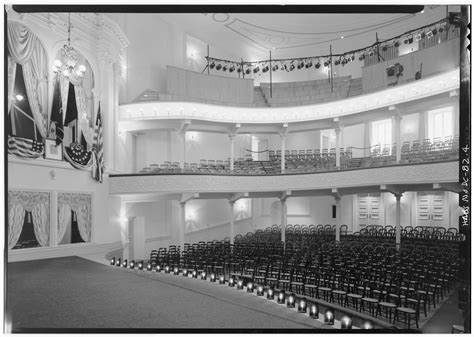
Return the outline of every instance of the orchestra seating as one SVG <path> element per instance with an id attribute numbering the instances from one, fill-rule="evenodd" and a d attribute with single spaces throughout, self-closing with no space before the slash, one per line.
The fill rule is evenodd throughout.
<path id="1" fill-rule="evenodd" d="M 254 161 L 250 154 L 243 158 L 237 158 L 234 162 L 234 171 L 230 171 L 230 160 L 201 159 L 199 163 L 185 163 L 183 168 L 179 162 L 172 162 L 166 161 L 161 164 L 152 164 L 148 167 L 142 169 L 139 173 L 148 174 L 190 173 L 195 174 L 248 174 L 252 175 L 269 174 L 280 174 L 281 166 L 281 150 L 269 150 L 269 161 Z M 402 142 L 401 150 L 401 164 L 412 164 L 439 161 L 453 160 L 458 158 L 459 144 L 459 134 L 452 137 L 446 137 L 445 139 L 435 138 L 432 142 L 428 139 Z M 336 148 L 322 150 L 318 149 L 290 150 L 285 150 L 285 173 L 306 173 L 336 170 Z M 371 150 L 369 157 L 352 157 L 352 147 L 340 150 L 340 169 L 354 169 L 370 167 L 396 165 L 396 145 L 384 145 L 383 147 L 376 145 Z"/>
<path id="2" fill-rule="evenodd" d="M 286 243 L 280 242 L 281 226 L 273 226 L 243 235 L 236 235 L 232 245 L 229 238 L 191 244 L 186 242 L 183 252 L 177 245 L 152 251 L 150 257 L 151 266 L 166 266 L 211 273 L 228 278 L 240 279 L 278 291 L 282 290 L 360 312 L 402 328 L 419 327 L 419 321 L 439 306 L 455 286 L 460 266 L 459 245 L 466 239 L 453 228 L 418 226 L 414 228 L 407 226 L 402 229 L 402 248 L 396 251 L 394 227 L 370 226 L 350 235 L 341 227 L 341 242 L 335 242 L 335 225 L 288 225 L 286 231 Z"/>

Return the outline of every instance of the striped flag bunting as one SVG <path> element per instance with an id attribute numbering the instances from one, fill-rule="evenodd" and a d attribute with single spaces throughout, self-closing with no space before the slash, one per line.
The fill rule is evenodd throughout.
<path id="1" fill-rule="evenodd" d="M 104 165 L 103 142 L 103 131 L 102 124 L 100 106 L 99 102 L 99 107 L 97 115 L 93 144 L 92 149 L 92 158 L 93 162 L 92 173 L 92 177 L 99 182 L 102 183 L 103 179 Z"/>
<path id="2" fill-rule="evenodd" d="M 25 159 L 34 159 L 38 158 L 42 156 L 44 152 L 44 144 L 35 140 L 12 136 L 8 136 L 8 153 Z"/>

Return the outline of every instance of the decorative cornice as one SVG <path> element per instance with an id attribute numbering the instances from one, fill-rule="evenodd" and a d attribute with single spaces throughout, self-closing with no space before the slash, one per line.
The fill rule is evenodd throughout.
<path id="1" fill-rule="evenodd" d="M 120 62 L 123 50 L 129 45 L 129 41 L 118 25 L 109 18 L 103 14 L 91 13 L 72 13 L 71 18 L 73 27 L 72 34 L 73 43 L 89 50 L 90 53 L 95 54 L 98 46 L 109 54 L 109 58 L 116 62 Z M 12 20 L 19 21 L 27 26 L 30 23 L 44 27 L 51 31 L 52 35 L 58 35 L 60 41 L 66 39 L 67 31 L 66 17 L 61 13 L 18 13 L 13 10 L 11 5 L 6 5 L 6 9 L 8 20 Z"/>
<path id="2" fill-rule="evenodd" d="M 274 124 L 304 122 L 344 116 L 382 108 L 444 93 L 459 88 L 459 68 L 452 71 L 413 82 L 358 96 L 326 103 L 302 106 L 278 108 L 254 108 L 223 106 L 191 102 L 163 101 L 127 104 L 120 106 L 120 119 L 126 121 L 134 120 L 179 119 L 202 120 L 223 123 Z"/>

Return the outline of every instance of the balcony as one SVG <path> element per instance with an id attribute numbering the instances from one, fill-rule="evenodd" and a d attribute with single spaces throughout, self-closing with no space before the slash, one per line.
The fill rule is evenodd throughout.
<path id="1" fill-rule="evenodd" d="M 114 195 L 135 194 L 178 194 L 185 193 L 230 194 L 240 192 L 252 192 L 249 197 L 265 197 L 273 192 L 286 191 L 292 191 L 292 196 L 329 195 L 335 187 L 342 194 L 348 194 L 368 192 L 380 192 L 383 186 L 396 186 L 400 190 L 433 190 L 441 184 L 457 184 L 459 177 L 459 163 L 455 161 L 426 163 L 380 167 L 375 167 L 338 171 L 298 174 L 270 175 L 243 175 L 178 173 L 174 174 L 134 174 L 110 175 L 109 193 Z"/>

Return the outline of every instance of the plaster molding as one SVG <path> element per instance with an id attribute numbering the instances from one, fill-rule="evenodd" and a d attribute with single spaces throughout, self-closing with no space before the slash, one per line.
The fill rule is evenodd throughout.
<path id="1" fill-rule="evenodd" d="M 96 53 L 98 44 L 108 53 L 113 62 L 120 62 L 124 49 L 128 47 L 129 43 L 128 39 L 115 22 L 103 14 L 91 13 L 71 13 L 71 21 L 73 28 L 71 31 L 72 44 L 81 52 L 87 51 L 91 55 Z M 14 11 L 11 5 L 5 6 L 8 20 L 18 21 L 28 26 L 34 31 L 35 25 L 46 29 L 54 39 L 57 39 L 56 43 L 62 46 L 63 42 L 67 41 L 67 14 L 63 13 L 18 13 Z M 39 36 L 41 40 L 44 40 L 42 36 Z"/>
<path id="2" fill-rule="evenodd" d="M 164 101 L 126 104 L 119 107 L 119 114 L 121 121 L 166 120 L 184 119 L 208 121 L 222 123 L 271 124 L 305 122 L 339 117 L 387 107 L 452 91 L 458 88 L 460 83 L 459 69 L 448 72 L 421 80 L 374 92 L 331 102 L 311 105 L 279 108 L 253 108 L 215 105 L 192 102 Z"/>

